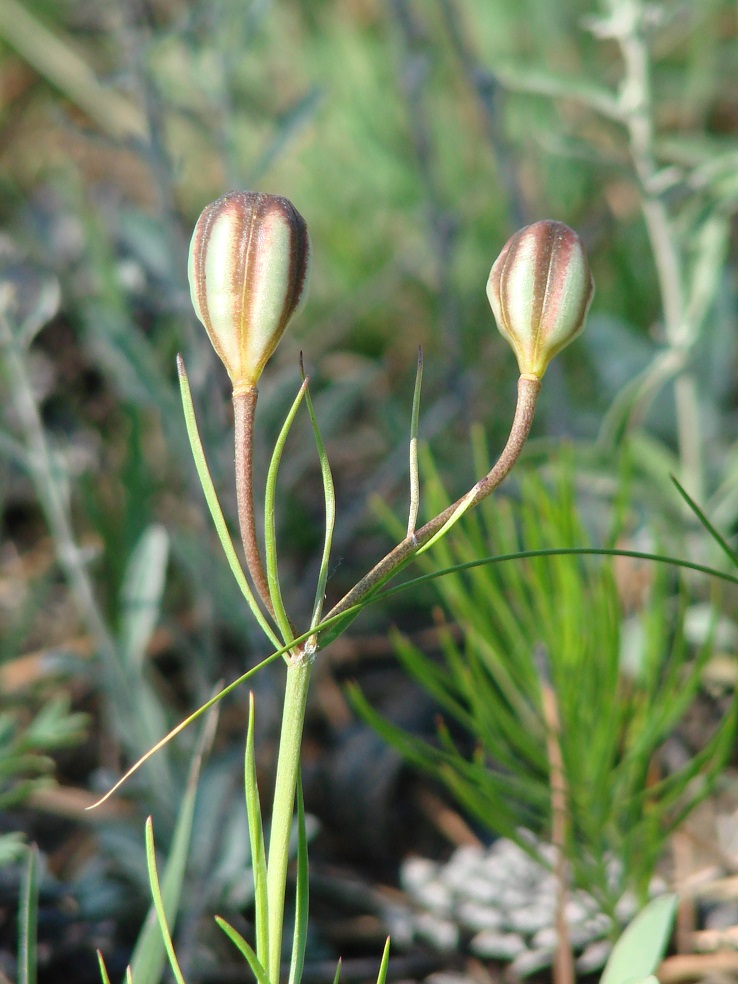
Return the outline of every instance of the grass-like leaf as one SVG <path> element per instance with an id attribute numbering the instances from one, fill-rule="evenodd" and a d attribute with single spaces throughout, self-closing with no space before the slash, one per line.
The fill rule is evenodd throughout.
<path id="1" fill-rule="evenodd" d="M 301 984 L 307 943 L 309 902 L 308 854 L 304 804 L 301 779 L 298 779 L 297 790 L 297 868 L 295 914 L 295 922 L 289 978 L 289 984 Z"/>
<path id="2" fill-rule="evenodd" d="M 157 871 L 152 817 L 148 817 L 146 822 L 145 831 L 147 866 L 152 897 L 158 923 L 171 969 L 177 984 L 186 984 L 179 965 L 168 925 L 165 903 L 163 899 Z"/>
<path id="3" fill-rule="evenodd" d="M 311 422 L 320 463 L 324 494 L 325 506 L 325 531 L 323 548 L 311 623 L 311 628 L 315 628 L 319 623 L 322 612 L 329 569 L 330 557 L 336 513 L 335 492 L 332 473 L 315 412 L 309 388 L 306 388 L 305 394 L 307 407 Z"/>
<path id="4" fill-rule="evenodd" d="M 731 561 L 734 566 L 738 567 L 738 555 L 730 546 L 725 539 L 715 528 L 709 520 L 701 508 L 695 501 L 686 491 L 673 474 L 671 478 L 677 490 L 689 507 L 694 513 L 701 524 L 720 547 L 726 555 Z"/>
<path id="5" fill-rule="evenodd" d="M 269 951 L 269 933 L 267 879 L 267 863 L 256 772 L 254 731 L 255 725 L 254 697 L 252 692 L 249 696 L 249 713 L 245 759 L 245 794 L 254 883 L 255 899 L 256 953 L 262 966 L 267 959 Z"/>
<path id="6" fill-rule="evenodd" d="M 99 949 L 96 951 L 97 955 L 98 963 L 101 979 L 104 984 L 111 984 L 103 956 L 101 951 Z"/>
<path id="7" fill-rule="evenodd" d="M 385 984 L 388 970 L 390 949 L 390 939 L 389 935 L 386 939 L 377 979 L 377 984 Z"/>
<path id="8" fill-rule="evenodd" d="M 419 347 L 412 407 L 409 458 L 410 500 L 408 521 L 406 535 L 409 536 L 413 534 L 416 528 L 420 497 L 420 492 L 418 462 L 418 439 L 420 400 L 423 370 L 423 358 L 422 349 Z"/>
<path id="9" fill-rule="evenodd" d="M 444 575 L 437 571 L 376 593 L 373 600 L 391 597 L 408 586 L 434 580 L 452 620 L 462 633 L 460 642 L 447 633 L 441 635 L 442 661 L 433 660 L 405 639 L 396 648 L 405 668 L 437 700 L 448 725 L 440 725 L 437 745 L 426 744 L 379 717 L 354 687 L 348 691 L 352 704 L 367 721 L 408 760 L 439 777 L 466 809 L 496 832 L 518 840 L 516 828 L 525 824 L 545 839 L 552 819 L 539 679 L 533 655 L 541 642 L 550 656 L 551 684 L 562 717 L 561 748 L 571 804 L 571 863 L 576 884 L 585 885 L 611 915 L 626 885 L 644 899 L 653 869 L 674 821 L 688 812 L 710 786 L 736 730 L 737 698 L 715 735 L 685 769 L 656 785 L 649 771 L 654 755 L 699 690 L 702 667 L 711 650 L 709 639 L 695 659 L 681 632 L 683 616 L 673 603 L 674 583 L 662 565 L 652 580 L 649 601 L 625 622 L 611 565 L 594 560 L 584 565 L 583 558 L 637 553 L 588 547 L 586 530 L 578 518 L 571 469 L 563 467 L 552 488 L 535 475 L 524 478 L 520 502 L 503 499 L 465 518 L 450 538 L 438 543 L 434 561 L 444 563 Z M 426 497 L 431 510 L 447 496 L 433 469 L 426 478 Z M 614 855 L 622 862 L 622 884 L 609 884 L 605 859 Z M 461 752 L 452 736 L 461 728 L 476 745 L 472 756 Z M 501 553 L 466 566 L 464 556 L 478 557 L 491 542 Z M 663 565 L 675 558 L 640 554 Z M 574 541 L 584 546 L 561 549 L 554 544 Z M 702 571 L 720 577 L 722 573 L 705 567 Z M 696 567 L 678 559 L 673 566 Z M 523 543 L 533 549 L 515 551 Z"/>
<path id="10" fill-rule="evenodd" d="M 275 512 L 277 477 L 283 449 L 298 409 L 307 389 L 308 380 L 304 379 L 277 438 L 268 471 L 267 477 L 264 510 L 265 520 L 265 556 L 266 572 L 270 595 L 276 619 L 285 644 L 291 640 L 293 632 L 283 601 L 279 579 L 276 538 L 276 521 Z"/>
<path id="11" fill-rule="evenodd" d="M 191 762 L 185 792 L 180 804 L 176 824 L 162 884 L 162 900 L 167 920 L 172 921 L 175 917 L 179 907 L 185 876 L 193 823 L 198 781 L 205 750 L 212 740 L 217 722 L 217 713 L 210 720 L 206 721 L 198 740 Z M 152 908 L 137 941 L 131 961 L 131 971 L 135 976 L 136 984 L 157 984 L 161 979 L 166 960 L 165 944 L 157 922 L 157 912 Z"/>
<path id="12" fill-rule="evenodd" d="M 121 628 L 119 632 L 121 655 L 126 667 L 133 666 L 140 670 L 149 643 L 159 617 L 169 551 L 169 541 L 166 529 L 160 524 L 151 524 L 143 533 L 128 562 L 121 591 Z"/>
<path id="13" fill-rule="evenodd" d="M 233 545 L 209 470 L 199 433 L 189 382 L 182 357 L 178 355 L 177 360 L 181 396 L 187 432 L 199 480 L 220 542 L 233 575 L 255 619 L 271 643 L 279 649 L 280 643 L 257 602 L 246 578 Z"/>
<path id="14" fill-rule="evenodd" d="M 22 882 L 19 913 L 18 976 L 18 984 L 36 984 L 37 976 L 37 932 L 38 910 L 38 850 L 34 845 L 29 849 Z"/>
<path id="15" fill-rule="evenodd" d="M 253 949 L 239 932 L 220 916 L 216 916 L 215 919 L 218 925 L 234 944 L 247 961 L 259 984 L 270 984 L 267 973 Z"/>

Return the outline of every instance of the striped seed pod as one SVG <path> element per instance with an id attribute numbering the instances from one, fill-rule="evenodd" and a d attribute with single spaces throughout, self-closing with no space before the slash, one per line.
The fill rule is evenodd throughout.
<path id="1" fill-rule="evenodd" d="M 310 260 L 310 241 L 305 221 L 289 200 L 280 196 L 251 192 L 231 192 L 206 207 L 200 215 L 191 240 L 188 272 L 193 305 L 230 377 L 235 396 L 255 387 L 266 363 L 274 351 L 290 319 L 297 311 L 306 297 Z"/>
<path id="2" fill-rule="evenodd" d="M 492 267 L 487 286 L 487 294 L 501 334 L 508 340 L 516 354 L 521 375 L 541 379 L 552 358 L 582 331 L 594 291 L 594 283 L 581 240 L 573 230 L 561 222 L 543 220 L 523 228 L 510 238 Z"/>

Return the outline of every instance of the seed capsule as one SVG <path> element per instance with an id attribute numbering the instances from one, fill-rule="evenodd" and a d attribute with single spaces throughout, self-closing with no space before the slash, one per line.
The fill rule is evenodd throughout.
<path id="1" fill-rule="evenodd" d="M 545 219 L 523 228 L 510 238 L 492 267 L 487 286 L 487 294 L 500 331 L 514 349 L 522 375 L 541 378 L 552 358 L 582 331 L 594 291 L 594 284 L 586 255 L 579 236 L 565 224 Z"/>
<path id="2" fill-rule="evenodd" d="M 200 215 L 191 240 L 188 272 L 193 305 L 230 377 L 236 395 L 255 386 L 267 361 L 274 351 L 290 319 L 300 307 L 306 296 L 310 261 L 310 241 L 305 221 L 289 200 L 280 196 L 251 192 L 231 192 L 206 207 Z"/>

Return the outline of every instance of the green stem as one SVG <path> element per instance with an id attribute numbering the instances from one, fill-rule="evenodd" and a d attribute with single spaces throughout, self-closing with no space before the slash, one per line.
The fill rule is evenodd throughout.
<path id="1" fill-rule="evenodd" d="M 694 327 L 687 322 L 678 238 L 662 192 L 658 188 L 658 165 L 655 157 L 653 121 L 654 113 L 651 82 L 651 61 L 644 29 L 645 8 L 641 0 L 610 0 L 611 17 L 622 27 L 615 34 L 624 61 L 624 74 L 621 92 L 623 119 L 628 131 L 631 155 L 641 191 L 642 212 L 654 259 L 663 309 L 665 338 L 674 357 L 675 408 L 682 479 L 692 490 L 699 501 L 703 497 L 704 470 L 699 422 L 699 402 L 694 374 L 687 366 Z"/>
<path id="2" fill-rule="evenodd" d="M 296 658 L 288 665 L 282 724 L 280 737 L 268 855 L 267 892 L 269 920 L 269 948 L 268 973 L 271 984 L 279 984 L 285 897 L 290 838 L 300 760 L 300 750 L 308 688 L 312 664 L 311 660 Z"/>

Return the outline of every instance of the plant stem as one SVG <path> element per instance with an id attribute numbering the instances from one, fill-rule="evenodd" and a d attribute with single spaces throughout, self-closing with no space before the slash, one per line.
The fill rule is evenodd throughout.
<path id="1" fill-rule="evenodd" d="M 518 382 L 518 394 L 515 415 L 507 443 L 495 465 L 470 491 L 449 506 L 417 531 L 404 539 L 396 546 L 338 602 L 328 614 L 327 619 L 338 615 L 360 602 L 383 584 L 406 564 L 448 524 L 453 522 L 457 513 L 475 506 L 495 490 L 510 472 L 521 452 L 530 431 L 541 383 L 537 377 L 521 376 Z"/>
<path id="2" fill-rule="evenodd" d="M 564 760 L 560 741 L 561 727 L 557 696 L 552 684 L 545 649 L 541 646 L 536 656 L 541 682 L 541 700 L 546 733 L 546 743 L 549 766 L 551 803 L 551 838 L 555 853 L 554 875 L 556 880 L 556 907 L 555 922 L 558 939 L 554 958 L 553 973 L 554 984 L 575 984 L 574 962 L 570 937 L 566 916 L 568 885 L 566 857 L 567 833 L 569 825 L 568 790 Z"/>
<path id="3" fill-rule="evenodd" d="M 235 441 L 235 467 L 239 524 L 247 567 L 256 590 L 269 613 L 275 616 L 257 537 L 253 499 L 253 429 L 258 390 L 256 386 L 251 386 L 247 391 L 233 394 Z"/>
<path id="4" fill-rule="evenodd" d="M 120 666 L 117 649 L 97 601 L 82 553 L 74 536 L 68 505 L 60 480 L 59 467 L 54 461 L 27 369 L 25 356 L 4 316 L 0 316 L 0 347 L 7 369 L 6 377 L 11 397 L 22 431 L 27 454 L 27 462 L 38 498 L 52 537 L 58 562 L 73 592 L 77 606 L 95 646 L 101 656 L 109 685 L 128 695 L 128 685 Z"/>
<path id="5" fill-rule="evenodd" d="M 269 919 L 269 949 L 268 974 L 271 984 L 279 984 L 285 895 L 290 837 L 299 767 L 301 742 L 308 688 L 313 660 L 298 656 L 288 666 L 272 813 L 268 855 L 267 896 Z"/>
<path id="6" fill-rule="evenodd" d="M 658 170 L 654 155 L 653 110 L 648 46 L 643 35 L 643 5 L 641 0 L 610 0 L 613 21 L 619 26 L 613 35 L 619 44 L 624 66 L 624 72 L 621 94 L 622 118 L 628 132 L 631 156 L 641 191 L 641 207 L 654 259 L 662 303 L 665 335 L 670 349 L 675 355 L 674 383 L 677 428 L 682 478 L 699 502 L 703 497 L 703 469 L 697 392 L 693 373 L 684 370 L 692 337 L 686 320 L 681 263 L 676 237 L 668 210 L 658 189 Z"/>

